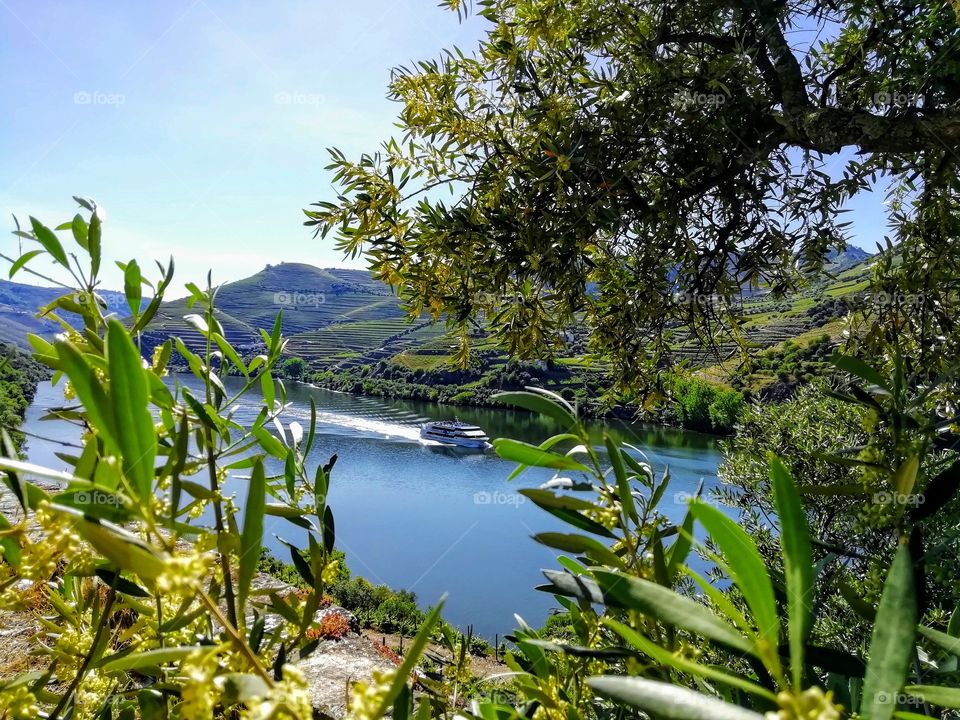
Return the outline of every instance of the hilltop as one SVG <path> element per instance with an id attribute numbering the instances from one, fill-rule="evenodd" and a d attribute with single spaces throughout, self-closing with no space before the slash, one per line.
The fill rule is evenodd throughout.
<path id="1" fill-rule="evenodd" d="M 218 317 L 230 342 L 250 355 L 263 349 L 260 328 L 270 328 L 280 311 L 289 356 L 303 358 L 320 383 L 339 389 L 371 394 L 403 395 L 450 402 L 481 403 L 497 389 L 536 382 L 584 400 L 602 395 L 606 384 L 604 362 L 587 354 L 587 329 L 572 327 L 567 332 L 567 351 L 550 363 L 519 363 L 510 359 L 481 328 L 473 332 L 474 358 L 471 368 L 456 371 L 449 366 L 458 342 L 444 326 L 423 318 L 410 319 L 393 290 L 363 270 L 321 268 L 299 263 L 278 263 L 242 280 L 222 285 L 217 295 Z M 761 358 L 758 367 L 744 374 L 733 359 L 738 346 L 729 340 L 708 349 L 678 329 L 674 339 L 674 359 L 694 375 L 719 384 L 730 384 L 750 394 L 777 396 L 789 391 L 811 368 L 810 363 L 822 362 L 839 333 L 850 301 L 867 288 L 871 255 L 853 247 L 828 256 L 827 274 L 796 295 L 777 300 L 765 287 L 746 292 L 739 303 L 745 336 Z M 0 339 L 23 345 L 27 331 L 49 336 L 58 330 L 54 323 L 34 317 L 33 309 L 50 301 L 60 290 L 0 281 Z M 185 298 L 164 302 L 142 338 L 146 351 L 175 334 L 194 350 L 202 349 L 204 339 L 183 318 L 196 310 L 187 307 Z M 122 316 L 129 313 L 118 292 L 102 294 L 109 307 Z"/>

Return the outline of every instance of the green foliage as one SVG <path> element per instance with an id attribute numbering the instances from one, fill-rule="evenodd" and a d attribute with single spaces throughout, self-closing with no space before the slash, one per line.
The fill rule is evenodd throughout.
<path id="1" fill-rule="evenodd" d="M 285 378 L 297 381 L 303 381 L 307 376 L 309 371 L 309 367 L 303 359 L 299 357 L 294 357 L 288 359 L 281 364 L 280 369 L 281 376 Z"/>
<path id="2" fill-rule="evenodd" d="M 374 585 L 361 577 L 354 578 L 341 578 L 331 586 L 329 592 L 338 603 L 353 613 L 362 626 L 386 633 L 397 633 L 412 635 L 420 630 L 425 616 L 418 608 L 415 595 L 411 592 L 402 590 L 395 591 L 385 585 Z"/>
<path id="3" fill-rule="evenodd" d="M 727 433 L 732 431 L 744 408 L 744 399 L 743 394 L 735 390 L 704 381 L 696 377 L 677 377 L 671 384 L 673 410 L 680 425 L 686 428 Z"/>
<path id="4" fill-rule="evenodd" d="M 890 7 L 878 0 L 785 4 L 764 0 L 750 4 L 668 2 L 596 3 L 579 0 L 489 0 L 475 7 L 488 24 L 478 46 L 394 69 L 388 92 L 400 104 L 399 135 L 355 158 L 330 150 L 337 194 L 308 208 L 306 224 L 352 255 L 367 252 L 379 277 L 399 288 L 412 313 L 446 314 L 462 334 L 458 357 L 467 361 L 470 321 L 485 318 L 512 355 L 548 355 L 564 345 L 566 327 L 583 322 L 590 330 L 593 347 L 610 360 L 622 384 L 643 390 L 672 359 L 672 339 L 682 327 L 713 347 L 726 341 L 747 348 L 738 313 L 743 288 L 769 290 L 775 298 L 821 274 L 831 249 L 842 250 L 852 233 L 839 210 L 881 176 L 889 189 L 890 245 L 878 266 L 871 290 L 923 297 L 922 313 L 904 303 L 878 305 L 865 323 L 878 347 L 899 341 L 906 356 L 928 352 L 945 366 L 957 357 L 956 290 L 960 253 L 952 240 L 960 230 L 960 179 L 955 151 L 958 116 L 957 62 L 942 55 L 960 30 L 955 3 L 944 0 Z M 797 49 L 790 33 L 802 26 L 811 41 Z M 890 314 L 903 336 L 884 335 Z M 451 0 L 444 4 L 462 13 L 469 4 Z M 824 156 L 839 164 L 826 172 Z"/>
<path id="5" fill-rule="evenodd" d="M 24 439 L 18 429 L 23 420 L 26 409 L 32 401 L 39 381 L 47 376 L 40 364 L 10 345 L 0 342 L 0 427 L 9 433 L 18 447 Z"/>
<path id="6" fill-rule="evenodd" d="M 31 231 L 17 234 L 43 248 L 20 257 L 18 268 L 45 254 L 71 275 L 76 285 L 41 311 L 64 330 L 53 343 L 30 336 L 36 359 L 51 370 L 64 393 L 65 404 L 49 411 L 82 427 L 83 447 L 74 455 L 60 454 L 68 469 L 65 473 L 22 463 L 5 434 L 2 479 L 20 504 L 19 512 L 0 521 L 0 608 L 33 614 L 42 632 L 30 640 L 43 670 L 0 685 L 0 715 L 58 718 L 127 717 L 313 717 L 311 698 L 302 676 L 289 660 L 307 657 L 318 644 L 308 638 L 325 591 L 342 578 L 332 512 L 326 501 L 336 456 L 320 467 L 306 465 L 315 435 L 315 414 L 306 430 L 296 422 L 284 427 L 277 418 L 286 400 L 285 387 L 273 377 L 285 349 L 279 316 L 270 332 L 260 331 L 265 352 L 245 361 L 226 338 L 216 310 L 217 287 L 188 283 L 187 322 L 204 340 L 195 353 L 178 337 L 155 348 L 150 361 L 140 356 L 141 333 L 158 310 L 174 274 L 172 261 L 156 282 L 147 281 L 134 260 L 124 264 L 125 294 L 132 314 L 127 327 L 105 313 L 106 305 L 97 295 L 102 237 L 97 205 L 77 197 L 86 212 L 52 230 L 31 217 Z M 255 590 L 254 578 L 262 560 L 266 515 L 287 520 L 306 536 L 306 548 L 288 545 L 301 590 L 295 593 Z M 174 347 L 203 387 L 197 395 L 164 375 Z M 237 404 L 253 387 L 261 390 L 264 402 L 252 424 L 240 424 L 231 416 Z M 245 381 L 239 392 L 228 393 L 221 378 L 239 374 Z M 385 697 L 396 697 L 405 687 L 407 674 L 395 677 Z M 424 636 L 413 643 L 421 646 L 439 617 L 436 612 L 421 623 Z M 243 511 L 225 485 L 228 478 L 242 487 Z M 407 608 L 390 606 L 383 615 L 393 623 Z M 74 331 L 64 314 L 80 315 L 84 332 Z M 2 377 L 17 380 L 20 368 L 7 362 Z M 58 231 L 72 233 L 71 262 Z M 142 302 L 144 284 L 154 292 L 149 302 Z"/>
<path id="7" fill-rule="evenodd" d="M 854 610 L 865 613 L 868 642 L 860 647 L 821 632 L 836 604 L 822 601 L 840 594 L 845 559 L 834 553 L 823 554 L 799 482 L 778 457 L 758 455 L 753 460 L 763 466 L 771 494 L 771 511 L 780 519 L 779 542 L 772 541 L 764 553 L 745 530 L 705 498 L 694 498 L 681 528 L 667 522 L 656 510 L 667 489 L 668 476 L 657 482 L 631 449 L 607 441 L 605 459 L 588 443 L 582 429 L 574 425 L 567 435 L 545 440 L 540 456 L 528 453 L 524 460 L 545 467 L 567 466 L 572 457 L 587 468 L 570 494 L 544 490 L 523 492 L 539 506 L 566 521 L 574 532 L 540 534 L 535 539 L 564 553 L 561 571 L 546 571 L 547 585 L 565 612 L 539 633 L 523 624 L 510 639 L 516 648 L 506 662 L 516 672 L 517 712 L 532 701 L 546 718 L 629 716 L 631 706 L 657 718 L 793 718 L 890 717 L 899 710 L 922 706 L 926 717 L 957 706 L 955 675 L 938 671 L 944 662 L 953 668 L 960 641 L 928 626 L 916 627 L 924 611 L 936 613 L 915 583 L 917 571 L 928 563 L 905 538 L 917 532 L 897 522 L 887 557 L 896 557 L 880 569 L 879 608 L 860 599 Z M 718 582 L 710 582 L 685 563 L 693 543 L 713 563 Z M 506 705 L 481 702 L 476 715 L 484 717 L 512 711 Z M 888 384 L 887 380 L 865 368 L 841 360 L 843 366 Z M 551 414 L 571 411 L 555 395 Z M 695 525 L 701 525 L 707 537 L 704 543 L 694 541 Z M 907 400 L 886 410 L 894 414 L 912 407 Z"/>

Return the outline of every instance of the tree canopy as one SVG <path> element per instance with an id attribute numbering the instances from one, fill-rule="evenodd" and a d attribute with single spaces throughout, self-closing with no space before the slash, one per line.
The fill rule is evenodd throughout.
<path id="1" fill-rule="evenodd" d="M 667 358 L 671 333 L 681 326 L 709 341 L 724 333 L 737 337 L 736 299 L 746 286 L 788 291 L 822 269 L 828 250 L 845 246 L 851 229 L 840 214 L 851 197 L 873 188 L 888 193 L 891 253 L 887 276 L 911 292 L 923 285 L 928 304 L 908 325 L 939 339 L 942 353 L 957 348 L 947 299 L 956 297 L 960 124 L 960 6 L 946 2 L 716 0 L 684 1 L 486 0 L 476 8 L 488 24 L 484 38 L 471 53 L 456 49 L 393 71 L 389 94 L 401 104 L 400 135 L 355 161 L 332 149 L 338 195 L 306 209 L 307 224 L 324 236 L 334 230 L 339 247 L 349 254 L 368 253 L 375 274 L 398 287 L 413 312 L 445 313 L 466 330 L 471 320 L 484 316 L 514 353 L 532 355 L 558 347 L 569 324 L 585 321 L 592 329 L 593 348 L 611 357 L 624 382 L 635 382 Z M 446 0 L 449 8 L 466 13 L 458 0 Z"/>

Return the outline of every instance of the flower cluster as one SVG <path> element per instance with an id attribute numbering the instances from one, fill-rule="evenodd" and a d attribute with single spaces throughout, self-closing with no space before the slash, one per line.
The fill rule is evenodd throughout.
<path id="1" fill-rule="evenodd" d="M 378 712 L 383 701 L 396 677 L 396 670 L 386 670 L 374 669 L 372 674 L 370 682 L 366 683 L 361 681 L 354 684 L 352 689 L 348 711 L 348 720 L 375 720 L 379 717 Z"/>
<path id="2" fill-rule="evenodd" d="M 833 703 L 833 692 L 824 693 L 820 687 L 812 687 L 797 695 L 786 691 L 778 694 L 779 711 L 766 713 L 767 720 L 840 720 L 842 707 Z"/>
<path id="3" fill-rule="evenodd" d="M 244 720 L 272 720 L 276 718 L 286 718 L 290 720 L 310 720 L 313 716 L 312 702 L 305 679 L 301 671 L 293 665 L 288 664 L 283 666 L 281 680 L 275 683 L 265 698 L 255 698 L 247 701 L 246 706 L 240 717 Z"/>

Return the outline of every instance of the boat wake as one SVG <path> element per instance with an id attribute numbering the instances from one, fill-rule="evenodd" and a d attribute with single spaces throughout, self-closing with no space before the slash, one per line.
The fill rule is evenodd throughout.
<path id="1" fill-rule="evenodd" d="M 410 425 L 390 420 L 317 410 L 317 433 L 374 435 L 384 439 L 415 442 L 420 442 L 419 425 Z M 281 416 L 281 420 L 285 425 L 295 420 L 306 428 L 310 418 L 309 412 L 303 412 L 298 409 L 291 412 L 286 412 Z"/>

